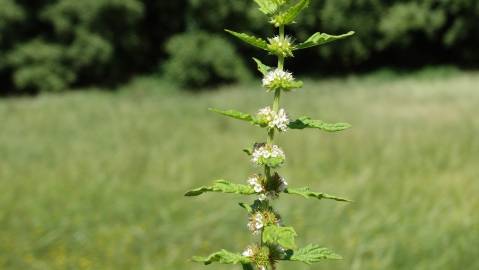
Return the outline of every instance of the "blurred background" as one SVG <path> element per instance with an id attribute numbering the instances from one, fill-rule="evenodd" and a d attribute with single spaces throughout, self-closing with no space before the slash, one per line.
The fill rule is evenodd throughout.
<path id="1" fill-rule="evenodd" d="M 0 0 L 0 218 L 0 269 L 205 269 L 187 260 L 194 255 L 205 255 L 223 248 L 240 252 L 252 241 L 246 227 L 246 215 L 236 203 L 252 199 L 211 193 L 199 198 L 183 198 L 185 191 L 221 178 L 241 183 L 256 171 L 241 149 L 265 139 L 265 131 L 211 114 L 206 108 L 234 109 L 252 113 L 272 103 L 272 97 L 262 89 L 251 56 L 273 65 L 274 57 L 266 56 L 226 35 L 224 27 L 265 37 L 275 34 L 252 0 L 159 0 Z M 352 199 L 354 203 L 342 204 L 285 197 L 275 203 L 286 224 L 292 224 L 299 233 L 298 244 L 319 243 L 343 255 L 346 259 L 310 266 L 285 263 L 280 269 L 322 269 L 355 270 L 392 269 L 479 270 L 479 138 L 479 2 L 475 0 L 315 0 L 288 32 L 300 42 L 316 31 L 337 35 L 355 29 L 355 37 L 298 53 L 285 67 L 305 81 L 305 89 L 285 95 L 282 104 L 293 118 L 304 115 L 331 122 L 350 122 L 354 128 L 339 134 L 327 134 L 317 131 L 290 132 L 278 138 L 287 155 L 287 165 L 281 172 L 292 186 L 303 186 Z M 212 270 L 233 269 L 229 266 L 211 265 Z"/>

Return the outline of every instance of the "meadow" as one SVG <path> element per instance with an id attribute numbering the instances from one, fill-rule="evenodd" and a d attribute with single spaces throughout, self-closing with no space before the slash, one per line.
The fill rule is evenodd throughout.
<path id="1" fill-rule="evenodd" d="M 251 240 L 246 224 L 246 213 L 236 204 L 252 198 L 220 194 L 210 194 L 197 198 L 183 198 L 184 191 L 221 178 L 243 183 L 255 169 L 241 150 L 256 141 L 265 141 L 264 130 L 208 112 L 206 108 L 235 109 L 251 113 L 271 102 L 270 97 L 256 84 L 232 86 L 196 94 L 172 90 L 169 85 L 152 79 L 141 79 L 116 92 L 91 90 L 32 98 L 12 98 L 0 100 L 0 269 L 17 270 L 98 269 L 105 270 L 156 269 L 160 270 L 239 269 L 231 266 L 212 265 L 207 268 L 187 261 L 192 255 L 205 255 L 224 247 L 233 251 L 242 251 Z M 278 138 L 287 155 L 287 166 L 281 171 L 291 186 L 310 186 L 315 190 L 350 198 L 355 202 L 347 204 L 284 196 L 274 204 L 283 215 L 283 221 L 297 228 L 299 244 L 320 243 L 343 255 L 345 259 L 311 266 L 285 263 L 280 269 L 393 270 L 479 270 L 479 72 L 459 72 L 432 75 L 427 72 L 410 76 L 368 76 L 306 81 L 305 89 L 284 96 L 282 103 L 293 117 L 305 115 L 333 122 L 350 122 L 354 128 L 336 135 L 314 130 L 292 132 Z"/>

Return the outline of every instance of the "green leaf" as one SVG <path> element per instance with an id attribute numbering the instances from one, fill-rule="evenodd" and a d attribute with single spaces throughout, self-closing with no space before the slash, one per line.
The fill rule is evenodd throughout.
<path id="1" fill-rule="evenodd" d="M 252 59 L 257 63 L 258 69 L 265 77 L 273 68 L 263 64 L 261 61 L 255 58 Z"/>
<path id="2" fill-rule="evenodd" d="M 247 155 L 252 156 L 253 152 L 253 148 L 250 148 L 246 149 L 241 150 L 247 154 Z"/>
<path id="3" fill-rule="evenodd" d="M 262 239 L 265 243 L 270 244 L 278 244 L 283 247 L 287 249 L 295 249 L 296 245 L 295 244 L 295 238 L 297 235 L 295 231 L 292 227 L 282 227 L 274 225 L 270 225 L 265 227 L 262 234 Z"/>
<path id="4" fill-rule="evenodd" d="M 236 37 L 241 40 L 251 45 L 267 51 L 268 49 L 268 45 L 266 40 L 252 36 L 249 35 L 244 33 L 240 33 L 229 30 L 226 29 L 225 31 Z"/>
<path id="5" fill-rule="evenodd" d="M 326 199 L 338 201 L 343 202 L 351 202 L 350 200 L 343 198 L 330 195 L 323 193 L 313 192 L 307 187 L 302 187 L 304 188 L 299 188 L 295 189 L 291 188 L 287 188 L 284 192 L 288 194 L 291 194 L 303 196 L 303 197 L 308 199 L 311 198 L 315 198 L 320 200 L 322 199 Z"/>
<path id="6" fill-rule="evenodd" d="M 293 23 L 296 18 L 300 13 L 303 9 L 307 8 L 310 2 L 310 0 L 300 0 L 299 2 L 292 6 L 284 12 L 281 13 L 273 18 L 272 22 L 278 27 L 282 25 L 287 25 Z"/>
<path id="7" fill-rule="evenodd" d="M 247 264 L 251 263 L 251 260 L 247 257 L 245 257 L 239 254 L 229 252 L 225 250 L 221 250 L 221 251 L 214 253 L 207 257 L 202 257 L 196 256 L 192 258 L 193 261 L 198 262 L 205 263 L 203 264 L 208 265 L 214 262 L 217 262 L 221 264 Z"/>
<path id="8" fill-rule="evenodd" d="M 303 262 L 307 264 L 311 264 L 326 259 L 341 259 L 343 258 L 339 255 L 326 248 L 323 248 L 317 245 L 309 245 L 305 247 L 292 252 L 292 253 L 284 259 L 286 260 Z"/>
<path id="9" fill-rule="evenodd" d="M 286 1 L 270 0 L 254 0 L 260 8 L 259 7 L 260 11 L 267 15 L 269 15 L 275 13 L 282 4 L 281 2 L 285 3 L 284 2 Z"/>
<path id="10" fill-rule="evenodd" d="M 251 205 L 244 203 L 239 203 L 239 206 L 243 208 L 249 213 L 253 213 L 253 209 Z"/>
<path id="11" fill-rule="evenodd" d="M 235 184 L 225 180 L 216 180 L 213 185 L 209 186 L 204 186 L 190 191 L 185 194 L 185 196 L 198 196 L 204 193 L 209 192 L 214 192 L 231 193 L 243 195 L 251 195 L 256 194 L 253 188 L 247 185 Z"/>
<path id="12" fill-rule="evenodd" d="M 293 81 L 289 83 L 288 83 L 283 90 L 288 91 L 295 89 L 298 89 L 303 87 L 303 82 L 301 81 Z"/>
<path id="13" fill-rule="evenodd" d="M 338 40 L 346 38 L 355 34 L 354 30 L 347 33 L 342 35 L 331 35 L 323 33 L 318 32 L 313 35 L 304 42 L 300 44 L 295 47 L 296 50 L 304 49 L 325 44 Z"/>
<path id="14" fill-rule="evenodd" d="M 216 113 L 236 119 L 249 122 L 252 124 L 256 124 L 256 121 L 254 117 L 249 114 L 240 112 L 239 111 L 231 110 L 224 111 L 222 110 L 211 108 L 209 110 Z"/>
<path id="15" fill-rule="evenodd" d="M 338 123 L 334 124 L 326 123 L 320 120 L 314 120 L 309 117 L 300 117 L 300 118 L 296 120 L 289 123 L 288 126 L 291 129 L 297 129 L 314 128 L 329 132 L 335 132 L 342 131 L 351 127 L 351 125 L 347 123 Z"/>

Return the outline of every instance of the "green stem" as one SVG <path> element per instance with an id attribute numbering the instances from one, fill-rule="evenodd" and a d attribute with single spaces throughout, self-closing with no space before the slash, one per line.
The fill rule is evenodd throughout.
<path id="1" fill-rule="evenodd" d="M 274 94 L 273 105 L 273 106 L 272 110 L 277 113 L 279 111 L 280 107 L 281 94 L 281 90 L 276 90 Z M 271 145 L 274 144 L 275 130 L 274 128 L 269 128 L 268 131 L 267 143 Z M 278 69 L 283 70 L 284 66 L 285 58 L 280 56 L 279 58 L 278 56 Z M 265 175 L 268 180 L 268 182 L 271 178 L 271 170 L 272 169 L 267 166 L 265 166 Z M 279 34 L 281 39 L 284 39 L 285 35 L 285 27 L 280 25 L 279 30 Z M 261 238 L 260 242 L 261 246 L 265 246 L 262 239 L 263 231 L 261 231 Z M 274 267 L 274 266 L 270 264 L 270 267 Z M 267 201 L 267 204 L 269 204 L 269 201 Z"/>

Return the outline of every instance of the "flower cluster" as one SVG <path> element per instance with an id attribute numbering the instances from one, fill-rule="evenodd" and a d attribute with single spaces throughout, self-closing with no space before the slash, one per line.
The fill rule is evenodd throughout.
<path id="1" fill-rule="evenodd" d="M 242 256 L 250 258 L 252 262 L 256 265 L 259 270 L 267 270 L 267 266 L 269 265 L 270 259 L 270 253 L 269 249 L 265 247 L 263 248 L 256 245 L 252 245 L 254 246 L 248 246 L 246 250 L 242 253 Z"/>
<path id="2" fill-rule="evenodd" d="M 276 36 L 268 39 L 269 43 L 268 45 L 268 49 L 271 53 L 280 57 L 292 57 L 293 55 L 293 47 L 294 49 L 292 38 L 288 36 L 284 37 Z"/>
<path id="3" fill-rule="evenodd" d="M 259 144 L 254 148 L 252 155 L 252 162 L 258 165 L 263 166 L 267 166 L 271 168 L 275 168 L 279 167 L 284 163 L 285 159 L 285 155 L 283 151 L 276 145 L 263 144 Z"/>
<path id="4" fill-rule="evenodd" d="M 276 199 L 279 197 L 279 194 L 285 191 L 288 185 L 285 179 L 278 174 L 276 172 L 269 181 L 264 177 L 260 175 L 255 175 L 249 178 L 247 182 L 253 188 L 255 192 L 259 194 L 259 200 L 262 201 Z"/>
<path id="5" fill-rule="evenodd" d="M 249 221 L 247 225 L 248 229 L 255 235 L 260 233 L 265 224 L 265 222 L 263 214 L 259 212 L 257 212 L 249 217 Z"/>
<path id="6" fill-rule="evenodd" d="M 269 91 L 272 91 L 284 89 L 291 89 L 291 84 L 293 84 L 294 80 L 292 73 L 278 69 L 276 69 L 266 74 L 262 81 L 263 86 Z"/>
<path id="7" fill-rule="evenodd" d="M 263 229 L 265 227 L 271 225 L 279 225 L 281 221 L 279 216 L 271 207 L 265 208 L 260 208 L 263 206 L 263 202 L 260 202 L 252 206 L 255 208 L 254 212 L 249 215 L 249 221 L 247 224 L 248 229 L 255 235 L 259 234 Z"/>
<path id="8" fill-rule="evenodd" d="M 276 128 L 280 131 L 283 132 L 287 131 L 288 127 L 288 125 L 290 122 L 289 118 L 285 110 L 281 109 L 277 112 L 273 111 L 269 106 L 259 110 L 257 114 L 257 118 L 260 123 L 262 126 L 266 126 L 270 128 Z"/>
<path id="9" fill-rule="evenodd" d="M 242 252 L 242 256 L 247 257 L 252 261 L 252 263 L 256 265 L 259 270 L 264 270 L 268 269 L 267 265 L 276 263 L 279 260 L 283 259 L 286 255 L 286 250 L 278 245 L 268 245 L 264 247 L 261 247 L 257 245 L 250 245 Z"/>
<path id="10" fill-rule="evenodd" d="M 259 175 L 255 175 L 251 177 L 250 177 L 247 181 L 250 186 L 253 187 L 254 191 L 257 193 L 261 193 L 265 192 L 264 184 L 263 183 L 264 177 L 263 177 Z"/>

